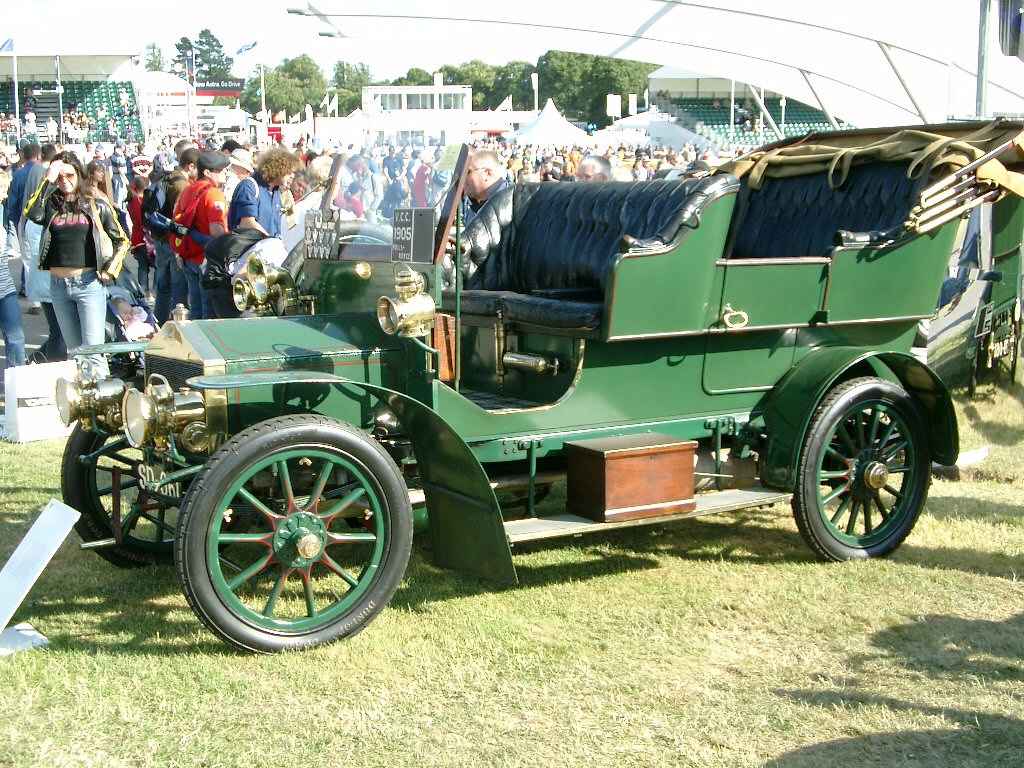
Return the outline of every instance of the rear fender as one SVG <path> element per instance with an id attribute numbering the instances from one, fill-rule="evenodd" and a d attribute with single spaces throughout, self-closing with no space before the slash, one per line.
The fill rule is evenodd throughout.
<path id="1" fill-rule="evenodd" d="M 802 360 L 777 384 L 770 394 L 763 412 L 768 435 L 761 468 L 761 479 L 764 484 L 786 490 L 794 491 L 797 480 L 795 471 L 811 419 L 826 394 L 838 382 L 861 375 L 873 375 L 899 383 L 914 397 L 924 410 L 931 461 L 945 465 L 955 464 L 959 450 L 959 436 L 955 412 L 949 392 L 936 373 L 912 355 L 901 352 L 870 352 L 848 347 L 824 348 Z"/>
<path id="2" fill-rule="evenodd" d="M 230 389 L 258 386 L 298 384 L 326 384 L 344 390 L 359 390 L 382 401 L 400 422 L 414 449 L 427 506 L 435 560 L 441 566 L 465 571 L 506 583 L 518 583 L 499 505 L 483 468 L 466 443 L 445 421 L 426 405 L 408 396 L 383 387 L 314 371 L 287 370 L 278 372 L 204 376 L 189 379 L 188 385 L 196 389 Z"/>

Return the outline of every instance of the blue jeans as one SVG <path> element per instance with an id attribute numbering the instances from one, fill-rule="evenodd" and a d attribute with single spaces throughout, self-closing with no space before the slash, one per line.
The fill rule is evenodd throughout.
<path id="1" fill-rule="evenodd" d="M 76 277 L 62 278 L 51 275 L 51 291 L 52 305 L 69 352 L 82 345 L 96 345 L 105 343 L 106 296 L 105 289 L 94 270 Z M 98 375 L 109 375 L 105 355 L 90 355 L 86 357 L 92 364 Z"/>
<path id="2" fill-rule="evenodd" d="M 154 312 L 157 323 L 162 325 L 169 317 L 171 309 L 179 303 L 184 304 L 188 301 L 188 288 L 183 272 L 178 268 L 175 256 L 169 243 L 165 241 L 156 241 L 155 246 L 155 275 L 156 297 Z"/>
<path id="3" fill-rule="evenodd" d="M 185 261 L 183 271 L 188 287 L 190 313 L 189 317 L 193 320 L 204 319 L 212 319 L 216 317 L 209 293 L 202 288 L 201 283 L 203 269 L 201 265 Z"/>
<path id="4" fill-rule="evenodd" d="M 52 303 L 48 301 L 41 304 L 48 326 L 48 337 L 39 350 L 45 358 L 45 362 L 59 362 L 67 359 L 67 349 Z M 46 273 L 48 278 L 50 273 Z"/>
<path id="5" fill-rule="evenodd" d="M 131 252 L 135 258 L 138 266 L 138 282 L 143 291 L 148 292 L 150 289 L 150 281 L 149 272 L 152 267 L 151 259 L 148 253 L 145 245 L 134 247 Z"/>
<path id="6" fill-rule="evenodd" d="M 0 299 L 0 329 L 4 338 L 6 358 L 6 365 L 8 368 L 25 365 L 25 339 L 17 293 L 11 293 Z"/>

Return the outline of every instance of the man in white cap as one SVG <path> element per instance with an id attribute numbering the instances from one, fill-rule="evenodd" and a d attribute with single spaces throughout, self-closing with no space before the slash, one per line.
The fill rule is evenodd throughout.
<path id="1" fill-rule="evenodd" d="M 235 190 L 243 180 L 251 177 L 255 171 L 251 154 L 243 148 L 235 148 L 229 155 L 229 164 L 226 182 L 224 188 L 225 199 L 230 203 Z"/>

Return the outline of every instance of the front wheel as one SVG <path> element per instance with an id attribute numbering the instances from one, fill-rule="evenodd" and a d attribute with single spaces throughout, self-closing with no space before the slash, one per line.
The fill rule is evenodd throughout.
<path id="1" fill-rule="evenodd" d="M 831 561 L 884 556 L 898 548 L 913 529 L 925 502 L 930 481 L 930 460 L 923 416 L 917 403 L 903 388 L 882 379 L 866 377 L 850 380 L 835 387 L 820 404 L 813 417 L 801 452 L 798 483 L 793 503 L 794 515 L 801 535 L 819 558 Z"/>
<path id="2" fill-rule="evenodd" d="M 407 490 L 397 466 L 378 444 L 353 427 L 331 419 L 312 415 L 278 417 L 250 427 L 232 438 L 214 454 L 197 477 L 184 501 L 176 543 L 176 566 L 182 589 L 196 615 L 219 637 L 241 650 L 265 653 L 309 647 L 353 635 L 377 615 L 390 600 L 403 577 L 411 551 L 413 521 Z"/>
<path id="3" fill-rule="evenodd" d="M 172 559 L 173 539 L 178 513 L 178 497 L 159 493 L 148 494 L 140 489 L 140 469 L 144 460 L 142 452 L 131 447 L 124 436 L 84 430 L 80 424 L 75 426 L 65 446 L 61 475 L 62 494 L 65 503 L 79 511 L 81 516 L 74 527 L 85 544 L 109 540 L 116 542 L 96 549 L 97 554 L 118 567 L 134 567 L 170 563 Z"/>

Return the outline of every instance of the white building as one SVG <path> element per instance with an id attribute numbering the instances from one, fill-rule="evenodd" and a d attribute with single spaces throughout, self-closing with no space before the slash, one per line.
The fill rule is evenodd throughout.
<path id="1" fill-rule="evenodd" d="M 469 131 L 472 118 L 472 87 L 464 85 L 442 85 L 437 78 L 432 86 L 371 86 L 362 88 L 362 110 L 369 120 L 370 138 L 404 144 L 444 144 L 462 139 Z"/>

